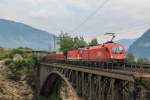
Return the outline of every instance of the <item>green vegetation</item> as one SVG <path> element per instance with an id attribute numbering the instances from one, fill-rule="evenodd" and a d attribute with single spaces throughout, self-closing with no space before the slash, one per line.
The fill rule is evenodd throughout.
<path id="1" fill-rule="evenodd" d="M 83 48 L 83 47 L 87 46 L 87 43 L 85 42 L 83 37 L 74 37 L 73 40 L 73 49 Z"/>
<path id="2" fill-rule="evenodd" d="M 7 78 L 17 82 L 25 81 L 33 90 L 33 91 L 36 90 L 35 85 L 36 87 L 33 74 L 34 72 L 33 68 L 37 63 L 38 65 L 38 58 L 40 55 L 39 56 L 35 53 L 29 52 L 25 52 L 30 50 L 31 49 L 17 48 L 15 49 L 10 49 L 6 51 L 3 51 L 4 55 L 2 60 L 6 61 L 5 62 L 5 64 L 8 70 L 7 74 Z M 40 97 L 36 100 L 62 100 L 56 95 L 52 95 L 54 96 L 46 97 Z"/>
<path id="3" fill-rule="evenodd" d="M 0 53 L 0 60 L 2 60 L 6 58 L 9 58 L 9 51 L 1 50 Z"/>
<path id="4" fill-rule="evenodd" d="M 89 44 L 89 46 L 94 46 L 98 44 L 98 42 L 96 38 L 94 38 L 94 40 L 93 38 Z"/>
<path id="5" fill-rule="evenodd" d="M 87 44 L 84 40 L 84 38 L 80 37 L 72 37 L 66 33 L 61 33 L 59 37 L 59 42 L 58 43 L 60 46 L 60 51 L 62 51 L 66 57 L 68 51 L 72 49 L 82 48 L 83 47 L 87 46 Z"/>
<path id="6" fill-rule="evenodd" d="M 59 37 L 59 42 L 58 43 L 60 46 L 60 51 L 62 51 L 66 57 L 68 50 L 73 49 L 73 38 L 66 33 L 64 34 L 65 33 L 61 33 Z"/>
<path id="7" fill-rule="evenodd" d="M 138 64 L 142 64 L 140 65 L 144 64 L 148 64 L 149 62 L 147 58 L 138 58 L 137 63 Z"/>
<path id="8" fill-rule="evenodd" d="M 16 54 L 25 55 L 26 50 L 27 51 L 31 51 L 32 50 L 28 48 L 24 48 L 20 47 L 19 48 L 11 49 L 1 49 L 0 52 L 0 60 L 3 60 L 9 58 L 14 58 L 12 57 Z"/>
<path id="9" fill-rule="evenodd" d="M 127 54 L 127 62 L 130 63 L 135 63 L 135 55 L 134 57 L 133 53 L 129 52 Z"/>
<path id="10" fill-rule="evenodd" d="M 28 84 L 32 86 L 33 84 L 33 70 L 32 70 L 35 64 L 37 64 L 37 55 L 32 53 L 24 53 L 24 49 L 22 48 L 16 48 L 18 49 L 13 49 L 8 52 L 7 55 L 6 57 L 5 55 L 5 65 L 7 65 L 10 70 L 9 74 L 8 75 L 9 78 L 15 81 L 17 81 L 22 80 L 20 79 L 24 76 L 26 79 L 28 83 Z"/>
<path id="11" fill-rule="evenodd" d="M 133 53 L 129 52 L 131 53 L 127 53 L 127 62 L 130 63 L 142 64 L 140 65 L 144 64 L 148 64 L 149 62 L 150 61 L 146 58 L 137 58 L 139 59 L 135 60 L 135 55 L 134 57 Z"/>
<path id="12" fill-rule="evenodd" d="M 92 39 L 90 43 L 88 45 L 86 42 L 83 37 L 79 37 L 75 36 L 77 37 L 72 37 L 66 33 L 61 33 L 59 37 L 59 42 L 58 43 L 60 46 L 60 51 L 62 51 L 66 57 L 68 51 L 74 49 L 82 48 L 88 46 L 86 45 L 93 46 L 94 46 L 98 44 L 98 42 L 96 38 Z"/>

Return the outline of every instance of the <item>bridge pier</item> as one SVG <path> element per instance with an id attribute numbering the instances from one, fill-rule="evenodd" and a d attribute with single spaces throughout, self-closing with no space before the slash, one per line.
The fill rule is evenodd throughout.
<path id="1" fill-rule="evenodd" d="M 92 78 L 91 80 L 92 76 L 90 73 L 88 76 L 89 89 L 89 100 L 92 100 L 92 91 L 93 93 L 92 88 L 92 83 L 91 82 Z"/>
<path id="2" fill-rule="evenodd" d="M 140 100 L 144 100 L 144 90 L 145 90 L 142 85 L 140 88 Z"/>
<path id="3" fill-rule="evenodd" d="M 102 94 L 101 96 L 102 90 L 101 81 L 102 77 L 100 76 L 98 76 L 98 91 L 97 92 L 98 98 L 96 99 L 101 100 L 102 98 Z"/>
<path id="4" fill-rule="evenodd" d="M 82 84 L 81 82 L 82 86 L 82 95 L 80 96 L 84 97 L 85 92 L 84 85 L 85 84 L 84 81 L 85 83 L 84 79 L 85 81 L 84 76 L 84 72 L 82 72 L 82 77 L 81 75 L 82 79 Z"/>

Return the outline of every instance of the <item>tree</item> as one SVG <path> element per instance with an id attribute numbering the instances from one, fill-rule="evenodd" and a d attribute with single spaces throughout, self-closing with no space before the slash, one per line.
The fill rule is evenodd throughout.
<path id="1" fill-rule="evenodd" d="M 133 53 L 129 52 L 127 54 L 127 62 L 132 63 L 136 62 L 135 61 L 135 55 L 134 57 Z"/>
<path id="2" fill-rule="evenodd" d="M 59 42 L 58 43 L 60 46 L 60 51 L 62 51 L 63 52 L 65 56 L 67 56 L 67 52 L 72 49 L 76 49 L 85 47 L 87 44 L 84 40 L 84 38 L 80 37 L 74 37 L 74 38 L 70 36 L 66 33 L 61 33 L 59 37 Z"/>
<path id="3" fill-rule="evenodd" d="M 59 41 L 58 44 L 60 45 L 60 49 L 59 47 L 60 51 L 62 51 L 63 52 L 66 57 L 67 55 L 68 50 L 69 50 L 73 49 L 74 43 L 74 42 L 73 38 L 66 33 L 61 33 L 59 37 Z"/>
<path id="4" fill-rule="evenodd" d="M 148 64 L 149 62 L 147 58 L 139 58 L 138 57 L 137 64 Z"/>
<path id="5" fill-rule="evenodd" d="M 87 43 L 85 42 L 83 37 L 78 38 L 80 37 L 74 37 L 74 44 L 73 49 L 83 48 L 83 47 L 87 46 Z"/>
<path id="6" fill-rule="evenodd" d="M 138 57 L 137 64 L 144 64 L 145 63 L 144 60 L 145 59 L 139 58 Z"/>
<path id="7" fill-rule="evenodd" d="M 94 38 L 94 40 L 93 38 L 89 44 L 90 46 L 94 46 L 98 44 L 98 42 L 96 38 Z"/>
<path id="8" fill-rule="evenodd" d="M 144 58 L 145 64 L 149 64 L 150 63 L 149 60 L 150 59 Z"/>

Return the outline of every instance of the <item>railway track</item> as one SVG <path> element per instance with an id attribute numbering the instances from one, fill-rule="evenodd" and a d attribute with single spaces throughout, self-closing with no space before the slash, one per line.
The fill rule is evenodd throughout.
<path id="1" fill-rule="evenodd" d="M 134 72 L 145 72 L 150 73 L 150 64 L 144 64 L 128 63 L 123 63 L 117 62 L 119 63 L 114 62 L 116 63 L 105 61 L 96 62 L 94 61 L 71 61 L 57 60 L 53 60 L 48 58 L 46 61 L 49 62 L 51 62 L 64 63 L 72 65 L 77 65 L 86 66 L 87 68 L 91 68 L 110 69 L 115 70 L 113 69 L 118 70 L 122 70 Z M 27 50 L 23 52 L 28 53 L 37 53 L 44 54 L 48 54 L 48 52 L 46 51 L 39 51 L 41 50 L 37 51 L 39 50 L 35 51 L 35 50 L 30 51 Z"/>
<path id="2" fill-rule="evenodd" d="M 102 61 L 104 62 L 100 61 L 102 62 L 88 61 L 69 61 L 59 60 L 45 59 L 47 60 L 43 62 L 52 63 L 58 63 L 70 65 L 76 65 L 81 66 L 88 69 L 93 69 L 100 70 L 98 69 L 103 70 L 110 70 L 108 71 L 113 70 L 117 70 L 129 72 L 135 72 L 146 73 L 150 73 L 150 64 L 138 65 L 140 64 L 132 63 L 118 63 L 106 62 Z"/>

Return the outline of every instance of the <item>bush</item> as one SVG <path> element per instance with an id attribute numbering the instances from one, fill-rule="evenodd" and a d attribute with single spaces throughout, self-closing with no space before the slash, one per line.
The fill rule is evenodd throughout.
<path id="1" fill-rule="evenodd" d="M 8 66 L 8 67 L 10 71 L 8 74 L 8 78 L 9 78 L 15 81 L 20 81 L 21 77 L 24 76 L 25 76 L 25 79 L 29 85 L 33 88 L 34 88 L 35 84 L 34 85 L 33 67 L 36 66 L 34 65 L 38 63 L 38 58 L 37 60 L 38 56 L 36 54 L 30 53 L 24 53 L 24 49 L 20 48 L 16 49 L 13 49 L 10 51 L 4 54 L 6 55 L 2 58 L 5 58 L 5 65 Z"/>
<path id="2" fill-rule="evenodd" d="M 35 85 L 33 79 L 34 79 L 33 72 L 34 74 L 33 69 L 33 68 L 38 62 L 38 60 L 37 57 L 38 59 L 37 55 L 33 54 L 29 54 L 31 55 L 26 55 L 25 59 L 24 59 L 26 63 L 27 71 L 27 82 L 33 89 Z"/>
<path id="3" fill-rule="evenodd" d="M 135 55 L 134 57 L 133 53 L 129 52 L 127 54 L 127 62 L 130 63 L 135 63 Z"/>
<path id="4" fill-rule="evenodd" d="M 9 63 L 9 68 L 11 72 L 10 76 L 9 74 L 9 78 L 10 78 L 16 81 L 20 80 L 21 76 L 21 71 L 22 67 L 26 64 L 25 63 L 24 61 L 12 61 L 14 60 L 6 62 Z"/>
<path id="5" fill-rule="evenodd" d="M 9 78 L 15 80 L 15 81 L 19 81 L 21 77 L 22 74 L 27 74 L 25 75 L 29 78 L 27 78 L 27 82 L 31 85 L 33 84 L 33 68 L 34 66 L 37 62 L 37 56 L 34 54 L 26 54 L 28 55 L 24 55 L 22 60 L 18 60 L 8 59 L 5 61 L 5 66 L 6 64 L 9 68 L 11 73 L 9 76 Z"/>
<path id="6" fill-rule="evenodd" d="M 2 60 L 8 58 L 9 58 L 9 52 L 7 51 L 2 51 L 4 52 L 0 52 L 0 60 Z"/>
<path id="7" fill-rule="evenodd" d="M 12 64 L 13 60 L 9 58 L 5 60 L 5 65 L 8 66 L 10 65 L 11 62 Z"/>
<path id="8" fill-rule="evenodd" d="M 18 48 L 14 49 L 12 49 L 10 53 L 12 55 L 19 54 L 23 54 L 23 50 Z"/>
<path id="9" fill-rule="evenodd" d="M 138 64 L 142 64 L 140 65 L 145 64 L 149 64 L 149 60 L 146 58 L 138 58 L 137 63 Z"/>

